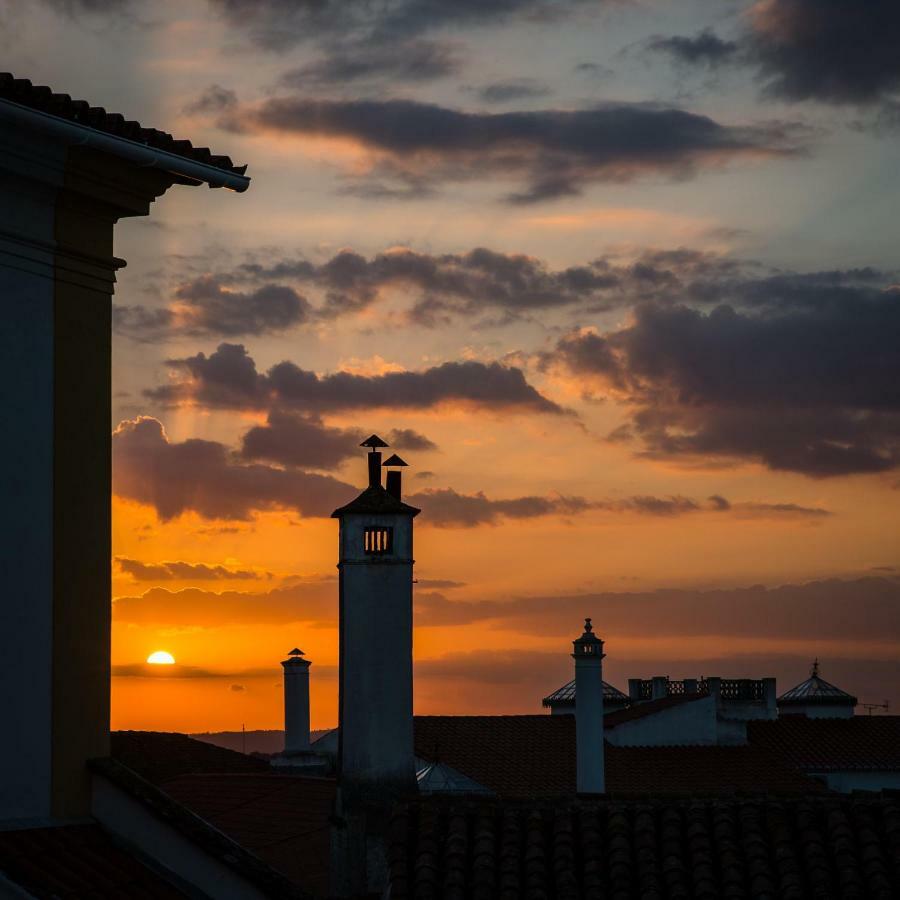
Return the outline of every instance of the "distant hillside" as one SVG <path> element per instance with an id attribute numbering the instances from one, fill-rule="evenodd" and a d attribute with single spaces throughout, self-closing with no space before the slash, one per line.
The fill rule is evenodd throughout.
<path id="1" fill-rule="evenodd" d="M 243 733 L 232 731 L 196 733 L 188 735 L 193 738 L 211 744 L 240 752 L 273 754 L 281 752 L 284 747 L 284 730 L 254 730 Z M 311 741 L 326 733 L 327 729 L 311 731 Z"/>

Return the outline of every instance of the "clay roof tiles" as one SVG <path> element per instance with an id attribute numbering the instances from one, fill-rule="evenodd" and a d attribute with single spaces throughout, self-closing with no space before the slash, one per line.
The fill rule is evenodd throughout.
<path id="1" fill-rule="evenodd" d="M 395 812 L 388 844 L 391 900 L 407 898 L 541 898 L 545 900 L 576 898 L 638 898 L 718 900 L 725 898 L 867 897 L 887 900 L 900 894 L 900 804 L 897 800 L 830 797 L 787 800 L 751 799 L 624 802 L 608 801 L 550 804 L 473 801 L 422 800 Z"/>
<path id="2" fill-rule="evenodd" d="M 576 783 L 575 716 L 524 715 L 520 716 L 415 716 L 415 754 L 423 759 L 445 763 L 502 797 L 535 797 L 574 796 Z M 607 790 L 613 794 L 632 795 L 670 794 L 717 795 L 744 793 L 799 794 L 823 791 L 822 784 L 805 776 L 760 746 L 691 746 L 623 747 L 606 745 Z"/>
<path id="3" fill-rule="evenodd" d="M 228 156 L 213 154 L 207 147 L 196 147 L 188 140 L 178 140 L 168 133 L 157 129 L 144 127 L 139 122 L 127 119 L 121 114 L 109 112 L 101 107 L 96 107 L 83 100 L 74 100 L 67 94 L 53 92 L 51 88 L 33 84 L 29 79 L 19 79 L 7 72 L 0 72 L 0 100 L 8 100 L 23 106 L 83 125 L 88 126 L 102 132 L 119 137 L 239 175 L 243 175 L 248 167 L 235 165 Z"/>
<path id="4" fill-rule="evenodd" d="M 748 737 L 751 745 L 767 750 L 799 769 L 809 772 L 845 771 L 900 771 L 900 716 L 857 716 L 846 718 L 808 718 L 804 716 L 783 716 L 776 720 L 748 722 Z"/>
<path id="5" fill-rule="evenodd" d="M 131 900 L 177 900 L 188 897 L 118 845 L 97 824 L 76 824 L 63 826 L 0 830 L 0 875 L 27 890 L 29 896 L 40 898 L 89 898 L 93 900 L 118 900 L 127 896 Z"/>

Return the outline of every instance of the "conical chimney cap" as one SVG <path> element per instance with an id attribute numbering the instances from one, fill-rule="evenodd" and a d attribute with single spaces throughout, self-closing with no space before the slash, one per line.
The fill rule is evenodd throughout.
<path id="1" fill-rule="evenodd" d="M 374 450 L 383 447 L 388 447 L 389 445 L 378 436 L 374 434 L 372 434 L 359 445 L 362 447 L 368 447 Z"/>
<path id="2" fill-rule="evenodd" d="M 406 467 L 409 465 L 405 461 L 396 454 L 393 454 L 381 464 L 385 467 L 392 467 L 390 466 L 399 467 Z"/>

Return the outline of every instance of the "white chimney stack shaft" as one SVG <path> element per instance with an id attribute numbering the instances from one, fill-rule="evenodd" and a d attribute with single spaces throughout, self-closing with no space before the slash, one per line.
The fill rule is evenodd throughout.
<path id="1" fill-rule="evenodd" d="M 604 730 L 604 705 L 602 672 L 603 644 L 592 632 L 591 619 L 585 619 L 585 633 L 573 643 L 574 648 L 576 693 L 576 745 L 577 793 L 605 793 Z"/>
<path id="2" fill-rule="evenodd" d="M 284 751 L 286 755 L 308 751 L 310 747 L 310 719 L 309 674 L 310 662 L 302 659 L 302 651 L 292 651 L 289 659 L 282 662 L 284 673 L 284 712 L 285 744 Z"/>

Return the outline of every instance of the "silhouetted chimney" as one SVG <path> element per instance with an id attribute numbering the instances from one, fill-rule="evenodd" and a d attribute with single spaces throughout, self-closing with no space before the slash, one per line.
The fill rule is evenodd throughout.
<path id="1" fill-rule="evenodd" d="M 575 667 L 576 745 L 577 793 L 605 793 L 603 697 L 602 662 L 604 657 L 603 642 L 592 631 L 591 618 L 585 618 L 584 634 L 573 642 Z"/>
<path id="2" fill-rule="evenodd" d="M 309 675 L 310 661 L 303 659 L 304 652 L 295 647 L 289 653 L 289 658 L 281 663 L 284 670 L 284 701 L 285 755 L 307 751 L 310 747 L 310 718 Z"/>
<path id="3" fill-rule="evenodd" d="M 405 467 L 409 465 L 401 458 L 398 455 L 394 454 L 383 463 L 384 467 L 389 469 L 386 478 L 386 491 L 398 500 L 402 500 L 401 472 L 398 468 L 394 470 L 389 467 Z"/>
<path id="4" fill-rule="evenodd" d="M 386 447 L 389 445 L 374 433 L 364 441 L 359 446 L 371 448 L 367 458 L 368 466 L 368 483 L 369 487 L 382 486 L 381 477 L 382 456 L 379 448 Z"/>

